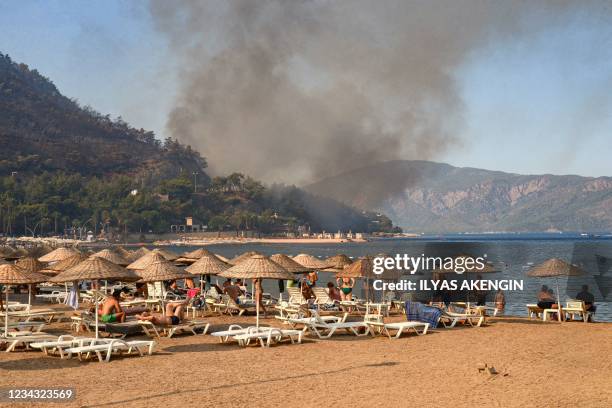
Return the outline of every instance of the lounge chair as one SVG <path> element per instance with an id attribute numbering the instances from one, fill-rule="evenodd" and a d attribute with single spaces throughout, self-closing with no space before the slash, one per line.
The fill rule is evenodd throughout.
<path id="1" fill-rule="evenodd" d="M 534 318 L 540 318 L 540 316 L 543 312 L 545 310 L 541 308 L 536 304 L 526 304 L 527 311 L 529 319 Z"/>
<path id="2" fill-rule="evenodd" d="M 586 306 L 584 301 L 576 300 L 571 300 L 566 302 L 566 306 L 562 310 L 565 315 L 571 319 L 574 319 L 577 315 L 581 318 L 583 322 L 587 322 L 590 320 L 592 321 L 593 312 L 587 310 Z"/>
<path id="3" fill-rule="evenodd" d="M 397 339 L 401 337 L 402 333 L 412 330 L 418 335 L 422 335 L 426 334 L 429 328 L 429 323 L 414 321 L 406 321 L 400 322 L 386 323 L 385 324 L 383 314 L 377 315 L 365 315 L 367 316 L 363 319 L 370 328 L 370 332 L 374 337 L 377 334 L 386 334 L 391 339 Z M 392 336 L 390 332 L 393 330 L 397 332 Z"/>
<path id="4" fill-rule="evenodd" d="M 306 323 L 305 326 L 304 331 L 309 331 L 315 333 L 320 339 L 330 338 L 337 330 L 342 329 L 357 336 L 367 336 L 371 329 L 365 321 L 351 322 L 329 322 L 327 321 L 317 314 L 315 314 L 313 320 Z M 363 334 L 358 331 L 360 329 L 366 329 Z"/>
<path id="5" fill-rule="evenodd" d="M 321 287 L 314 287 L 310 289 L 312 290 L 315 297 L 315 303 L 318 308 L 323 308 L 324 310 L 328 310 L 332 309 L 339 310 L 338 303 L 329 297 L 329 295 L 325 289 Z"/>
<path id="6" fill-rule="evenodd" d="M 458 322 L 466 323 L 472 326 L 480 327 L 485 321 L 485 316 L 480 314 L 457 313 L 448 311 L 443 311 L 439 321 L 446 328 L 454 328 Z"/>
<path id="7" fill-rule="evenodd" d="M 161 338 L 164 333 L 168 339 L 170 338 L 175 334 L 187 332 L 197 336 L 196 330 L 202 330 L 202 335 L 206 334 L 210 326 L 210 323 L 199 321 L 184 321 L 177 325 L 173 325 L 169 326 L 165 325 L 156 325 L 149 321 L 138 320 L 138 323 L 147 336 Z"/>
<path id="8" fill-rule="evenodd" d="M 113 339 L 98 339 L 86 337 L 80 337 L 69 335 L 62 335 L 56 338 L 58 339 L 31 343 L 29 347 L 39 349 L 47 355 L 57 351 L 62 359 L 67 357 L 65 350 L 69 348 L 102 343 L 107 343 Z"/>
<path id="9" fill-rule="evenodd" d="M 0 343 L 4 342 L 7 343 L 7 347 L 5 351 L 10 352 L 14 351 L 17 346 L 21 345 L 25 346 L 25 349 L 30 349 L 29 345 L 32 343 L 51 340 L 54 340 L 58 337 L 43 333 L 34 333 L 29 335 L 19 336 L 15 336 L 3 338 L 0 338 Z"/>
<path id="10" fill-rule="evenodd" d="M 90 355 L 95 353 L 100 362 L 109 362 L 113 353 L 124 353 L 131 354 L 134 350 L 138 352 L 141 357 L 147 354 L 152 355 L 155 344 L 155 341 L 145 341 L 141 340 L 127 341 L 119 339 L 112 339 L 111 341 L 90 345 L 86 345 L 69 348 L 65 350 L 68 358 L 70 358 L 73 354 L 77 354 L 80 361 L 89 358 Z M 84 354 L 86 358 L 82 358 Z M 102 355 L 106 352 L 105 356 Z"/>
<path id="11" fill-rule="evenodd" d="M 256 329 L 249 332 L 233 336 L 240 346 L 245 346 L 249 345 L 251 340 L 259 341 L 262 347 L 270 347 L 271 344 L 280 342 L 283 338 L 288 338 L 293 345 L 296 341 L 301 344 L 303 332 L 299 330 L 284 330 L 276 328 L 265 328 L 265 330 L 260 330 L 263 328 L 248 328 L 251 329 Z"/>
<path id="12" fill-rule="evenodd" d="M 256 331 L 264 331 L 269 329 L 269 327 L 261 327 L 257 328 L 253 326 L 254 327 L 248 327 L 244 328 L 239 325 L 233 324 L 228 327 L 228 329 L 223 331 L 219 331 L 211 333 L 211 336 L 219 338 L 220 342 L 224 343 L 229 341 L 230 339 L 234 340 L 235 336 L 245 334 L 252 333 Z"/>
<path id="13" fill-rule="evenodd" d="M 308 303 L 308 300 L 304 298 L 304 297 L 300 288 L 298 287 L 290 287 L 286 288 L 289 297 L 288 299 L 288 303 L 291 304 L 296 305 L 300 305 Z"/>

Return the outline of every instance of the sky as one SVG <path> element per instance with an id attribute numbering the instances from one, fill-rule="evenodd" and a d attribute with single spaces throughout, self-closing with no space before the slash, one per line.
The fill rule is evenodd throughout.
<path id="1" fill-rule="evenodd" d="M 455 165 L 526 174 L 576 174 L 588 176 L 612 176 L 612 108 L 612 25 L 607 15 L 600 17 L 578 13 L 567 15 L 528 35 L 509 35 L 487 39 L 466 53 L 450 74 L 459 93 L 461 110 L 452 130 L 458 136 L 452 145 L 426 158 Z M 65 1 L 0 0 L 0 52 L 10 55 L 13 60 L 27 64 L 52 80 L 62 93 L 105 114 L 120 116 L 134 127 L 154 130 L 160 140 L 169 135 L 166 123 L 177 99 L 184 70 L 166 34 L 156 28 L 147 1 Z M 211 49 L 225 39 L 211 38 Z M 308 72 L 301 72 L 300 76 L 316 81 Z"/>

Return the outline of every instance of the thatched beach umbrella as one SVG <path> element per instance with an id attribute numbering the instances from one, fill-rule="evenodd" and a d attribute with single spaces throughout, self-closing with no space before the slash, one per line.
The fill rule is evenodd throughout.
<path id="1" fill-rule="evenodd" d="M 528 271 L 527 276 L 543 278 L 555 277 L 557 296 L 557 303 L 559 310 L 561 306 L 558 277 L 561 276 L 580 276 L 586 273 L 582 269 L 577 266 L 557 258 L 553 258 L 533 267 Z M 558 316 L 559 321 L 561 321 L 561 314 L 559 311 Z"/>
<path id="2" fill-rule="evenodd" d="M 312 270 L 298 263 L 288 256 L 284 254 L 275 254 L 270 257 L 270 259 L 283 267 L 287 271 L 291 273 L 302 273 L 311 271 Z"/>
<path id="3" fill-rule="evenodd" d="M 104 249 L 90 256 L 95 257 L 103 258 L 113 263 L 121 266 L 125 266 L 130 263 L 125 257 L 118 252 L 114 250 L 108 249 Z"/>
<path id="4" fill-rule="evenodd" d="M 55 263 L 47 267 L 40 271 L 40 273 L 51 274 L 56 274 L 64 271 L 73 267 L 87 259 L 88 257 L 87 255 L 80 253 Z"/>
<path id="5" fill-rule="evenodd" d="M 163 257 L 158 253 L 155 253 L 156 259 L 143 270 L 138 270 L 135 272 L 140 278 L 139 282 L 147 283 L 156 282 L 161 282 L 169 280 L 185 279 L 189 279 L 193 276 L 184 270 L 174 265 Z M 165 315 L 165 306 L 164 308 L 163 297 L 161 300 L 162 311 Z"/>
<path id="6" fill-rule="evenodd" d="M 343 270 L 345 266 L 352 264 L 353 262 L 347 255 L 341 254 L 336 255 L 326 259 L 325 262 L 331 265 L 331 266 L 323 270 L 326 272 L 339 272 Z"/>
<path id="7" fill-rule="evenodd" d="M 77 282 L 87 280 L 91 281 L 102 280 L 112 280 L 135 281 L 140 278 L 132 271 L 113 263 L 103 258 L 93 256 L 65 271 L 49 279 L 50 282 L 66 283 L 67 282 L 75 282 L 74 285 L 77 286 Z M 95 337 L 98 338 L 99 329 L 98 302 L 98 297 L 95 296 L 96 301 L 95 310 L 95 322 L 96 328 Z"/>
<path id="8" fill-rule="evenodd" d="M 174 262 L 188 264 L 192 264 L 203 257 L 211 255 L 215 255 L 208 250 L 203 248 L 199 248 L 199 249 L 192 251 L 184 253 Z"/>
<path id="9" fill-rule="evenodd" d="M 216 254 L 214 255 L 218 258 L 222 261 L 229 264 L 230 262 L 231 261 L 227 258 L 219 254 Z"/>
<path id="10" fill-rule="evenodd" d="M 20 285 L 25 284 L 29 285 L 47 281 L 47 277 L 41 274 L 28 272 L 15 265 L 9 264 L 0 265 L 0 284 L 5 285 L 5 297 L 6 301 L 5 314 L 5 331 L 4 336 L 8 338 L 8 330 L 9 312 L 8 308 L 9 296 L 9 285 Z"/>
<path id="11" fill-rule="evenodd" d="M 249 251 L 233 258 L 228 261 L 231 265 L 236 265 L 256 255 L 264 255 L 259 252 L 255 251 Z"/>
<path id="12" fill-rule="evenodd" d="M 40 262 L 34 258 L 30 257 L 20 258 L 16 263 L 16 265 L 26 272 L 39 272 L 42 268 L 43 270 L 44 264 Z"/>
<path id="13" fill-rule="evenodd" d="M 177 259 L 178 257 L 178 255 L 174 252 L 164 248 L 157 248 L 153 251 L 156 251 L 164 257 L 165 259 L 169 261 L 173 261 Z"/>
<path id="14" fill-rule="evenodd" d="M 211 253 L 208 255 L 204 255 L 194 263 L 186 268 L 184 270 L 188 272 L 193 275 L 200 275 L 200 285 L 201 293 L 203 293 L 203 275 L 217 275 L 225 271 L 232 266 L 225 262 L 221 261 L 218 257 Z"/>
<path id="15" fill-rule="evenodd" d="M 6 246 L 2 246 L 1 248 L 0 246 L 0 258 L 4 259 L 11 258 L 14 253 L 14 249 L 10 247 Z"/>
<path id="16" fill-rule="evenodd" d="M 311 271 L 319 270 L 323 270 L 332 266 L 331 262 L 321 260 L 311 255 L 307 254 L 300 254 L 292 258 L 292 259 L 299 264 L 307 268 Z"/>
<path id="17" fill-rule="evenodd" d="M 41 262 L 49 263 L 58 262 L 70 257 L 76 255 L 81 252 L 74 248 L 60 247 L 43 256 L 38 259 Z"/>
<path id="18" fill-rule="evenodd" d="M 128 269 L 137 270 L 142 270 L 149 266 L 151 263 L 160 259 L 160 257 L 166 260 L 171 261 L 171 259 L 166 258 L 167 253 L 159 249 L 155 249 L 148 252 L 143 256 L 126 266 Z"/>
<path id="19" fill-rule="evenodd" d="M 250 258 L 239 263 L 226 271 L 218 275 L 227 278 L 256 279 L 272 279 L 291 280 L 295 278 L 291 273 L 286 271 L 283 267 L 270 259 L 262 255 L 255 255 Z M 259 302 L 258 300 L 260 295 L 259 290 L 259 285 L 256 286 L 256 324 L 259 328 Z"/>
<path id="20" fill-rule="evenodd" d="M 134 261 L 144 256 L 148 253 L 152 251 L 145 247 L 140 247 L 140 248 L 134 251 L 132 251 L 129 259 L 132 261 Z"/>

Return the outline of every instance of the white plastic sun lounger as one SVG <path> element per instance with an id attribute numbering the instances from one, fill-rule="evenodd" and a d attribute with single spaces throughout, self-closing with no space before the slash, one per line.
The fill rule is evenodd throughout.
<path id="1" fill-rule="evenodd" d="M 315 320 L 306 324 L 305 330 L 313 332 L 321 339 L 330 338 L 337 330 L 342 329 L 357 336 L 366 336 L 370 333 L 370 328 L 367 323 L 363 321 L 353 322 L 340 322 L 336 323 L 328 322 L 315 315 Z M 359 333 L 358 329 L 363 329 L 365 329 L 365 333 Z"/>
<path id="2" fill-rule="evenodd" d="M 81 337 L 69 335 L 62 335 L 54 340 L 44 341 L 31 343 L 30 347 L 39 349 L 47 355 L 57 351 L 62 359 L 67 357 L 66 351 L 68 348 L 79 347 L 87 345 L 102 344 L 110 342 L 113 339 L 107 338 L 104 339 L 100 338 L 97 339 L 88 337 Z"/>
<path id="3" fill-rule="evenodd" d="M 29 349 L 30 344 L 36 342 L 49 341 L 54 340 L 58 337 L 43 333 L 35 333 L 33 334 L 3 338 L 0 339 L 0 342 L 4 342 L 8 343 L 7 349 L 4 351 L 9 352 L 13 352 L 18 345 L 24 345 L 26 349 Z"/>
<path id="4" fill-rule="evenodd" d="M 221 343 L 227 342 L 231 339 L 235 339 L 235 336 L 249 333 L 253 333 L 257 330 L 262 332 L 267 331 L 271 328 L 267 327 L 261 327 L 257 328 L 253 326 L 251 327 L 243 328 L 241 325 L 231 324 L 228 329 L 223 331 L 219 331 L 211 333 L 211 336 L 219 338 Z"/>
<path id="5" fill-rule="evenodd" d="M 303 332 L 299 330 L 284 330 L 276 328 L 267 328 L 267 330 L 261 331 L 257 330 L 253 330 L 249 333 L 239 334 L 234 336 L 234 339 L 237 340 L 239 345 L 244 347 L 249 345 L 250 341 L 254 340 L 258 341 L 262 347 L 270 347 L 271 344 L 280 342 L 282 339 L 287 338 L 291 341 L 291 344 L 297 343 L 301 343 Z M 256 328 L 248 328 L 251 329 L 258 329 Z"/>
<path id="6" fill-rule="evenodd" d="M 383 333 L 387 335 L 390 339 L 394 338 L 397 339 L 401 337 L 402 333 L 408 332 L 412 330 L 418 335 L 425 335 L 429 328 L 429 323 L 410 321 L 390 323 L 372 322 L 367 322 L 371 329 L 370 331 L 374 337 L 377 331 L 382 334 Z M 396 330 L 395 335 L 391 336 L 390 330 Z"/>
<path id="7" fill-rule="evenodd" d="M 143 340 L 126 341 L 119 339 L 113 339 L 108 342 L 97 344 L 69 348 L 65 350 L 69 359 L 74 354 L 78 354 L 79 360 L 84 361 L 83 354 L 86 360 L 91 354 L 95 353 L 100 362 L 109 362 L 113 353 L 125 353 L 129 354 L 136 350 L 141 357 L 146 354 L 151 355 L 155 345 L 155 341 L 141 341 Z M 105 356 L 102 355 L 106 352 Z"/>
<path id="8" fill-rule="evenodd" d="M 177 325 L 165 326 L 154 325 L 151 321 L 147 321 L 139 320 L 138 322 L 147 336 L 160 338 L 164 333 L 167 338 L 171 338 L 174 334 L 189 332 L 195 335 L 199 334 L 195 330 L 202 330 L 203 335 L 207 333 L 211 323 L 200 321 L 186 321 Z"/>
<path id="9" fill-rule="evenodd" d="M 479 327 L 484 323 L 485 319 L 485 315 L 475 314 L 467 314 L 444 311 L 439 320 L 445 328 L 454 328 L 458 322 L 462 321 L 467 322 L 470 326 L 474 326 Z"/>

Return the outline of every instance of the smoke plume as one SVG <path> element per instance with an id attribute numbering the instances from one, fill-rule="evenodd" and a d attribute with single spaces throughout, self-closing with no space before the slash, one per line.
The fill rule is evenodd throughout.
<path id="1" fill-rule="evenodd" d="M 167 36 L 172 54 L 181 64 L 179 96 L 167 122 L 170 135 L 198 149 L 207 158 L 213 173 L 241 171 L 269 182 L 304 183 L 376 162 L 395 159 L 430 159 L 459 142 L 454 136 L 461 125 L 462 105 L 453 75 L 470 51 L 501 35 L 524 29 L 519 23 L 527 8 L 535 8 L 530 2 L 434 1 L 341 1 L 240 0 L 225 2 L 152 0 L 150 8 L 156 28 Z M 553 14 L 540 2 L 544 17 Z"/>

